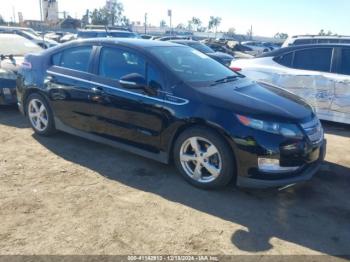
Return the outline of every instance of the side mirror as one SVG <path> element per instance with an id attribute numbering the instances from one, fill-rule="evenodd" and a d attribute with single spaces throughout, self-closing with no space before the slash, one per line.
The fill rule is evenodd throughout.
<path id="1" fill-rule="evenodd" d="M 121 77 L 121 79 L 119 81 L 120 85 L 125 88 L 130 89 L 141 89 L 145 91 L 148 95 L 155 96 L 158 94 L 158 87 L 148 86 L 146 79 L 141 75 L 137 73 L 132 73 Z"/>
<path id="2" fill-rule="evenodd" d="M 128 89 L 145 89 L 147 85 L 146 80 L 143 76 L 137 73 L 132 73 L 121 77 L 121 79 L 119 81 L 120 85 Z"/>

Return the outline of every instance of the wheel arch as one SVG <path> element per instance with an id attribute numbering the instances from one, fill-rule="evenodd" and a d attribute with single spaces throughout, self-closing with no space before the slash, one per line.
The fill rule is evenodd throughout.
<path id="1" fill-rule="evenodd" d="M 38 94 L 42 96 L 48 104 L 50 106 L 51 106 L 44 92 L 37 88 L 28 88 L 24 93 L 22 100 L 23 104 L 23 109 L 25 117 L 27 114 L 27 101 L 29 96 L 33 94 Z"/>
<path id="2" fill-rule="evenodd" d="M 233 157 L 235 164 L 235 168 L 237 169 L 238 161 L 237 163 L 235 145 L 234 143 L 227 132 L 222 128 L 221 127 L 214 124 L 206 121 L 202 119 L 190 119 L 190 120 L 183 123 L 176 129 L 171 138 L 169 141 L 167 149 L 169 159 L 168 160 L 169 164 L 173 162 L 173 152 L 175 143 L 179 136 L 184 132 L 190 128 L 198 127 L 207 128 L 219 135 L 226 142 L 229 147 Z"/>

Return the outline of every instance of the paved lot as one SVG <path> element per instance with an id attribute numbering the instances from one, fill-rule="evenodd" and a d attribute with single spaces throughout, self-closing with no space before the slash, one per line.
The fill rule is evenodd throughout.
<path id="1" fill-rule="evenodd" d="M 350 126 L 326 123 L 328 146 L 327 161 L 312 181 L 282 191 L 274 190 L 246 190 L 231 188 L 221 191 L 202 191 L 188 185 L 177 173 L 174 167 L 161 164 L 128 153 L 62 133 L 50 138 L 43 138 L 35 136 L 24 118 L 13 108 L 0 108 L 0 254 L 320 254 L 342 255 L 350 253 Z"/>

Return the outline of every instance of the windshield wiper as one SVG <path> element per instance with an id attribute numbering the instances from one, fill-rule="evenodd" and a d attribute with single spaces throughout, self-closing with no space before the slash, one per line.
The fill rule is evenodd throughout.
<path id="1" fill-rule="evenodd" d="M 228 76 L 221 79 L 215 81 L 211 86 L 217 85 L 218 84 L 231 82 L 236 80 L 238 80 L 236 79 L 241 77 L 237 75 L 232 75 L 234 76 Z"/>

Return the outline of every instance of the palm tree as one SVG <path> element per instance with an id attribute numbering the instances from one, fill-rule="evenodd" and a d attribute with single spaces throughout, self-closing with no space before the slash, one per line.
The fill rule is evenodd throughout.
<path id="1" fill-rule="evenodd" d="M 208 28 L 210 29 L 215 28 L 215 37 L 216 39 L 217 29 L 220 24 L 221 24 L 222 18 L 218 17 L 211 16 L 209 22 Z"/>
<path id="2" fill-rule="evenodd" d="M 201 25 L 202 23 L 200 19 L 196 17 L 192 17 L 192 21 L 191 19 L 192 24 L 196 26 L 196 31 L 198 31 L 198 29 Z"/>

